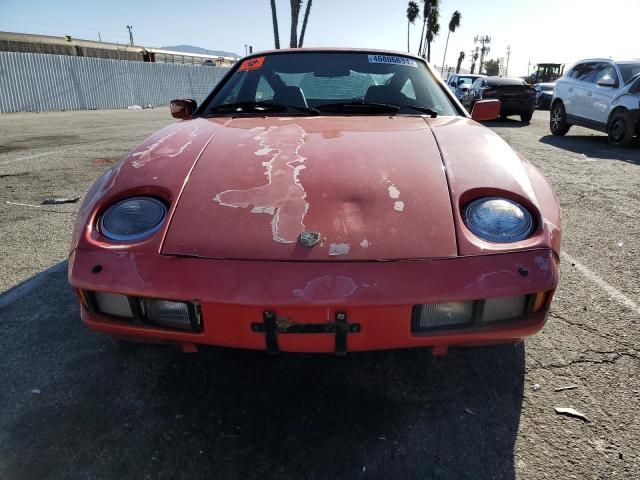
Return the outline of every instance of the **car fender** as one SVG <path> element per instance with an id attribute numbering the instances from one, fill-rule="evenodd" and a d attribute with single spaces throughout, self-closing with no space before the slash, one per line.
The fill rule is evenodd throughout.
<path id="1" fill-rule="evenodd" d="M 640 110 L 640 95 L 627 93 L 622 93 L 613 100 L 610 105 L 607 118 L 607 125 L 611 119 L 613 114 L 616 110 L 623 109 L 627 110 L 631 112 L 637 126 L 638 117 L 638 113 Z"/>

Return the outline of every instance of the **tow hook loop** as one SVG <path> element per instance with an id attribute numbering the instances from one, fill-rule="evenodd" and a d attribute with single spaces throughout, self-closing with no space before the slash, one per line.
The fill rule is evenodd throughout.
<path id="1" fill-rule="evenodd" d="M 349 327 L 347 323 L 347 318 L 346 314 L 342 312 L 337 312 L 335 319 L 335 354 L 339 356 L 346 355 L 347 351 L 347 336 L 349 331 Z"/>
<path id="2" fill-rule="evenodd" d="M 279 353 L 279 350 L 277 336 L 277 330 L 276 317 L 274 313 L 270 311 L 263 312 L 263 316 L 265 335 L 266 348 L 267 352 L 271 354 L 275 354 Z"/>
<path id="3" fill-rule="evenodd" d="M 279 319 L 274 311 L 263 311 L 263 323 L 251 323 L 251 331 L 258 333 L 264 333 L 265 337 L 265 346 L 268 353 L 275 354 L 279 353 L 278 335 L 283 334 L 334 334 L 335 342 L 334 353 L 337 355 L 345 355 L 347 352 L 347 338 L 349 334 L 359 333 L 361 330 L 361 325 L 357 323 L 348 323 L 347 318 L 347 314 L 343 312 L 336 312 L 334 323 L 297 323 L 283 317 Z"/>

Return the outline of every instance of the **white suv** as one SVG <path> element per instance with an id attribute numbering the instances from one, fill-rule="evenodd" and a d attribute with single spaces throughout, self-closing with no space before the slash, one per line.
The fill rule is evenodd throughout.
<path id="1" fill-rule="evenodd" d="M 565 135 L 573 124 L 608 133 L 610 144 L 620 146 L 629 146 L 634 136 L 640 134 L 640 60 L 624 61 L 617 61 L 610 59 L 587 59 L 577 63 L 562 77 L 556 81 L 555 91 L 550 110 L 550 130 L 555 135 Z"/>

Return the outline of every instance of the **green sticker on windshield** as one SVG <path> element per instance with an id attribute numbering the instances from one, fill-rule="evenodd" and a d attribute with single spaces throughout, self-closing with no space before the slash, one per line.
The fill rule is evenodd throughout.
<path id="1" fill-rule="evenodd" d="M 412 67 L 417 68 L 417 62 L 410 58 L 400 56 L 378 55 L 368 55 L 368 59 L 369 63 L 376 63 L 387 64 L 408 66 Z"/>

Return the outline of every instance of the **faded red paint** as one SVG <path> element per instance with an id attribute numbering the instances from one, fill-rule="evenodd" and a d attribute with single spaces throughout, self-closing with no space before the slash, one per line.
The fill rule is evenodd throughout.
<path id="1" fill-rule="evenodd" d="M 254 153 L 259 156 L 271 156 L 271 160 L 262 162 L 266 170 L 267 184 L 243 190 L 229 190 L 219 193 L 213 200 L 224 206 L 238 208 L 253 207 L 253 213 L 266 213 L 272 215 L 272 234 L 275 241 L 282 243 L 294 243 L 305 226 L 303 222 L 308 208 L 305 191 L 298 178 L 300 171 L 305 168 L 304 162 L 306 159 L 297 153 L 304 142 L 305 131 L 298 125 L 273 126 L 258 135 L 262 149 Z"/>
<path id="2" fill-rule="evenodd" d="M 235 117 L 219 131 L 201 155 L 180 198 L 162 249 L 163 253 L 215 258 L 278 260 L 358 261 L 382 259 L 437 258 L 456 256 L 457 252 L 451 203 L 441 156 L 429 127 L 422 117 L 399 116 L 353 117 L 270 117 Z M 273 155 L 255 155 L 268 152 L 261 143 L 264 132 L 271 132 L 272 141 L 283 132 L 291 132 L 285 155 L 290 155 L 301 144 L 291 164 L 287 158 L 274 161 L 272 182 L 270 186 L 266 166 Z M 274 240 L 274 216 L 254 212 L 265 205 L 285 205 L 295 207 L 279 214 L 290 226 L 285 243 Z M 320 233 L 323 243 L 312 248 L 305 248 L 295 241 L 302 228 Z M 239 208 L 231 208 L 211 199 L 228 190 L 245 191 L 232 194 Z M 348 254 L 332 255 L 331 245 L 348 245 Z M 250 200 L 257 192 L 264 198 L 254 197 L 255 205 Z M 227 195 L 222 202 L 229 203 Z"/>
<path id="3" fill-rule="evenodd" d="M 202 308 L 204 331 L 198 334 L 173 332 L 123 324 L 82 311 L 82 317 L 90 328 L 120 336 L 176 341 L 186 345 L 208 344 L 264 349 L 264 335 L 250 330 L 251 323 L 260 321 L 264 308 L 297 323 L 327 322 L 340 310 L 362 325 L 362 332 L 349 336 L 348 350 L 432 346 L 442 353 L 448 346 L 516 341 L 539 330 L 544 324 L 558 279 L 561 220 L 557 199 L 543 176 L 491 131 L 465 117 L 377 116 L 241 117 L 196 118 L 171 125 L 153 135 L 101 177 L 85 197 L 77 219 L 69 265 L 69 280 L 75 288 L 139 296 L 199 302 Z M 410 311 L 415 304 L 530 294 L 549 291 L 544 307 L 536 314 L 504 324 L 468 330 L 418 336 L 410 334 Z M 470 200 L 485 195 L 504 195 L 526 205 L 537 219 L 537 229 L 530 238 L 513 244 L 495 244 L 477 239 L 464 225 L 461 211 Z M 103 238 L 95 226 L 100 214 L 117 200 L 137 195 L 163 197 L 170 209 L 162 229 L 145 241 L 119 244 Z M 279 341 L 282 351 L 333 352 L 333 335 L 281 335 Z M 303 229 L 320 232 L 324 242 L 313 248 L 304 248 L 294 240 Z"/>
<path id="4" fill-rule="evenodd" d="M 275 262 L 215 260 L 141 254 L 116 255 L 99 251 L 75 251 L 70 262 L 70 277 L 77 288 L 118 292 L 135 296 L 195 300 L 200 303 L 205 327 L 202 333 L 170 332 L 155 328 L 145 328 L 114 322 L 83 310 L 83 320 L 92 330 L 146 338 L 254 349 L 265 349 L 264 335 L 251 331 L 251 323 L 261 322 L 263 310 L 269 309 L 297 323 L 322 323 L 332 320 L 338 311 L 344 311 L 351 320 L 362 325 L 361 333 L 349 335 L 348 348 L 352 351 L 443 345 L 454 346 L 517 341 L 540 330 L 544 324 L 551 299 L 551 295 L 540 312 L 528 318 L 467 331 L 441 332 L 425 336 L 412 335 L 410 331 L 411 310 L 414 304 L 496 297 L 553 290 L 558 282 L 558 260 L 549 249 L 491 256 L 479 256 L 415 262 Z M 295 352 L 333 352 L 335 340 L 331 334 L 303 335 L 288 334 L 279 336 L 280 350 Z M 93 274 L 90 269 L 97 264 L 105 266 L 99 274 Z M 525 278 L 517 270 L 524 267 L 530 271 Z"/>
<path id="5" fill-rule="evenodd" d="M 461 255 L 473 255 L 494 252 L 516 251 L 525 248 L 552 248 L 559 256 L 561 236 L 561 216 L 557 198 L 550 185 L 537 169 L 511 149 L 509 145 L 491 130 L 469 119 L 444 117 L 436 119 L 426 119 L 438 142 L 447 174 L 456 227 L 458 249 Z M 519 242 L 500 244 L 485 241 L 472 234 L 466 227 L 462 218 L 461 210 L 471 199 L 491 195 L 503 196 L 513 199 L 526 206 L 540 219 L 536 230 L 532 236 Z"/>

